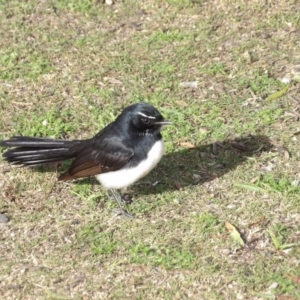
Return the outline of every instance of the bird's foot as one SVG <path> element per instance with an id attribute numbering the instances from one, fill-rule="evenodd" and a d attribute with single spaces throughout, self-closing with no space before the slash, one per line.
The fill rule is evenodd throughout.
<path id="1" fill-rule="evenodd" d="M 134 216 L 126 211 L 123 207 L 124 202 L 125 204 L 128 203 L 128 199 L 127 199 L 123 196 L 119 190 L 116 190 L 112 189 L 110 190 L 119 207 L 119 209 L 113 211 L 117 213 L 117 214 L 121 214 L 128 218 L 133 218 Z"/>
<path id="2" fill-rule="evenodd" d="M 125 210 L 122 208 L 123 209 L 119 208 L 121 209 L 113 209 L 115 210 L 111 211 L 117 215 L 122 215 L 128 218 L 134 218 L 134 215 L 133 215 L 129 213 Z"/>

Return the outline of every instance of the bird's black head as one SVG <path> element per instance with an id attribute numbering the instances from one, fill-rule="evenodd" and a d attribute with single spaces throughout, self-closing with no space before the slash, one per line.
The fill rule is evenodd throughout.
<path id="1" fill-rule="evenodd" d="M 140 102 L 132 105 L 124 109 L 122 113 L 119 117 L 123 119 L 125 118 L 130 127 L 131 128 L 141 133 L 150 134 L 160 130 L 163 125 L 168 125 L 172 123 L 166 120 L 165 120 L 158 110 L 152 105 L 144 102 Z"/>

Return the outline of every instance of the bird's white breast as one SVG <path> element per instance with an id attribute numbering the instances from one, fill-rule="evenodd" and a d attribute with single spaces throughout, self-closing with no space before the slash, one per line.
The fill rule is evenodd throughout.
<path id="1" fill-rule="evenodd" d="M 127 168 L 114 171 L 100 174 L 96 176 L 97 180 L 107 189 L 118 189 L 126 187 L 132 184 L 141 178 L 147 175 L 158 163 L 161 159 L 163 155 L 164 151 L 164 144 L 162 139 L 155 143 L 149 152 L 147 158 L 145 159 L 136 166 L 131 168 L 125 169 Z"/>

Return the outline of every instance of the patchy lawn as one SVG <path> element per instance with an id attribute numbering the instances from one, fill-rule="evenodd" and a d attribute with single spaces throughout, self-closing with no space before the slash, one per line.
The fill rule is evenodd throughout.
<path id="1" fill-rule="evenodd" d="M 300 299 L 300 142 L 300 101 L 299 96 L 300 64 L 300 4 L 295 0 L 271 1 L 203 1 L 173 0 L 163 1 L 116 1 L 112 6 L 99 1 L 53 1 L 29 1 L 1 1 L 0 6 L 0 107 L 0 140 L 18 134 L 76 139 L 91 137 L 117 116 L 124 107 L 140 100 L 150 102 L 175 124 L 163 131 L 167 153 L 157 168 L 149 175 L 125 191 L 134 198 L 128 209 L 137 217 L 131 220 L 112 214 L 116 204 L 93 178 L 74 182 L 57 182 L 57 169 L 32 170 L 16 168 L 0 160 L 0 212 L 9 218 L 9 222 L 0 224 L 0 289 L 3 299 L 284 299 Z M 225 222 L 231 223 L 234 235 L 225 227 Z"/>

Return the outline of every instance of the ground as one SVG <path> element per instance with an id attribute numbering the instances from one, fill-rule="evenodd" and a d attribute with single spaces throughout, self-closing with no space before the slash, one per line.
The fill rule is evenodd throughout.
<path id="1" fill-rule="evenodd" d="M 114 1 L 111 6 L 101 1 L 75 0 L 15 1 L 0 1 L 0 106 L 0 140 L 18 134 L 73 139 L 90 138 L 112 120 L 128 105 L 143 100 L 154 104 L 174 125 L 162 130 L 167 151 L 160 164 L 146 177 L 125 191 L 133 202 L 126 207 L 136 216 L 133 220 L 113 214 L 116 204 L 93 178 L 70 182 L 57 182 L 56 178 L 68 165 L 54 166 L 40 170 L 20 169 L 0 160 L 0 213 L 10 220 L 0 223 L 1 256 L 0 289 L 3 299 L 276 299 L 286 300 L 300 299 L 300 173 L 299 79 L 300 75 L 300 4 L 297 0 L 265 1 L 218 0 Z"/>

